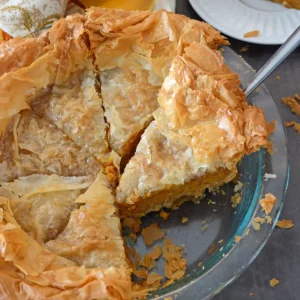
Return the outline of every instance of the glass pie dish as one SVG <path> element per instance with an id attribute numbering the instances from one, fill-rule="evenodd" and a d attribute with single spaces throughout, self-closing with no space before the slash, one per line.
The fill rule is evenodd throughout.
<path id="1" fill-rule="evenodd" d="M 222 193 L 207 193 L 206 198 L 202 199 L 199 205 L 188 201 L 177 210 L 171 212 L 169 218 L 165 221 L 160 218 L 158 213 L 152 213 L 143 218 L 143 228 L 156 222 L 162 230 L 166 230 L 166 237 L 171 238 L 176 245 L 183 244 L 186 249 L 187 269 L 184 278 L 164 288 L 151 293 L 148 298 L 164 299 L 165 297 L 177 295 L 178 299 L 187 299 L 186 294 L 187 289 L 192 289 L 188 292 L 190 299 L 210 299 L 233 281 L 245 270 L 261 251 L 271 234 L 283 206 L 285 194 L 287 189 L 289 176 L 289 166 L 287 148 L 287 139 L 285 129 L 278 111 L 272 97 L 264 85 L 263 85 L 248 98 L 249 103 L 263 109 L 268 122 L 276 120 L 276 131 L 270 136 L 274 149 L 273 156 L 263 149 L 244 158 L 239 167 L 240 180 L 243 184 L 241 194 L 241 201 L 236 208 L 232 208 L 231 197 L 235 194 L 233 182 L 222 187 Z M 226 63 L 232 71 L 237 72 L 240 76 L 243 88 L 254 75 L 254 70 L 239 56 L 228 47 L 224 47 L 223 55 Z M 259 202 L 267 193 L 272 193 L 277 199 L 270 216 L 273 222 L 261 224 L 259 230 L 255 230 L 252 224 L 255 217 L 265 217 Z M 142 255 L 149 251 L 145 246 L 140 235 L 134 249 Z M 153 271 L 163 275 L 163 263 L 159 262 Z M 184 217 L 188 218 L 188 222 L 183 224 L 180 220 Z M 240 241 L 236 243 L 236 236 L 241 237 Z M 276 174 L 269 177 L 264 174 Z"/>

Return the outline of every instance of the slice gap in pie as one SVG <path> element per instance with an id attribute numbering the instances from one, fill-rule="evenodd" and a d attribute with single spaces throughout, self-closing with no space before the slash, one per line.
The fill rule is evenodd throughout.
<path id="1" fill-rule="evenodd" d="M 109 132 L 109 142 L 111 146 L 122 158 L 122 167 L 126 164 L 134 152 L 142 134 L 153 119 L 153 113 L 158 107 L 157 96 L 163 80 L 167 76 L 173 58 L 182 52 L 184 47 L 188 45 L 194 40 L 214 48 L 227 42 L 219 33 L 206 24 L 197 21 L 193 21 L 186 17 L 174 14 L 163 10 L 151 13 L 145 12 L 127 12 L 119 10 L 107 10 L 99 8 L 88 9 L 86 27 L 91 43 L 91 47 L 95 54 L 95 62 L 100 72 L 101 88 L 101 95 L 103 100 L 105 115 L 110 127 Z"/>
<path id="2" fill-rule="evenodd" d="M 5 287 L 2 295 L 10 299 L 22 299 L 26 298 L 42 299 L 46 298 L 57 299 L 67 298 L 76 299 L 131 299 L 131 271 L 127 264 L 123 242 L 120 231 L 120 223 L 114 203 L 114 199 L 107 177 L 100 172 L 93 184 L 83 177 L 66 177 L 62 178 L 56 175 L 34 175 L 6 184 L 2 184 L 0 202 L 0 219 L 1 260 L 0 285 Z M 53 234 L 52 229 L 57 230 L 61 221 L 65 222 L 68 215 L 64 213 L 71 202 L 79 207 L 72 210 L 65 228 L 50 240 L 46 233 Z M 87 190 L 82 194 L 77 196 L 83 189 Z"/>
<path id="3" fill-rule="evenodd" d="M 159 210 L 164 206 L 168 207 L 177 206 L 187 199 L 181 196 L 189 196 L 202 197 L 206 188 L 212 189 L 230 181 L 234 178 L 237 172 L 236 166 L 243 156 L 267 146 L 267 131 L 266 122 L 262 111 L 247 104 L 244 95 L 239 88 L 239 82 L 237 74 L 231 73 L 224 63 L 220 53 L 200 44 L 194 43 L 187 48 L 183 56 L 179 56 L 174 59 L 170 74 L 166 77 L 159 94 L 158 100 L 160 107 L 154 112 L 155 120 L 145 131 L 134 155 L 126 167 L 117 190 L 117 199 L 123 216 L 141 216 L 151 211 Z M 198 56 L 194 53 L 205 54 Z"/>

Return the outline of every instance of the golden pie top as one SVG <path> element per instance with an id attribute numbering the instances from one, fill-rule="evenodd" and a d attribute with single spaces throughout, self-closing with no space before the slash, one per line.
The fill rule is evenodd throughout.
<path id="1" fill-rule="evenodd" d="M 60 299 L 64 298 L 131 299 L 130 269 L 127 264 L 120 229 L 120 224 L 111 187 L 107 178 L 114 179 L 120 158 L 134 151 L 137 144 L 136 154 L 130 161 L 121 177 L 117 198 L 119 202 L 126 202 L 133 193 L 146 194 L 172 184 L 178 185 L 219 167 L 233 168 L 243 155 L 265 146 L 267 135 L 263 112 L 246 104 L 245 97 L 239 88 L 238 76 L 229 71 L 216 49 L 220 44 L 227 44 L 227 40 L 207 24 L 162 10 L 157 12 L 127 11 L 92 8 L 84 16 L 76 15 L 57 21 L 50 30 L 37 39 L 15 39 L 0 46 L 1 71 L 0 76 L 0 220 L 0 286 L 7 299 Z"/>
<path id="2" fill-rule="evenodd" d="M 245 96 L 239 87 L 240 83 L 237 74 L 233 74 L 225 65 L 220 53 L 198 43 L 192 43 L 185 51 L 184 55 L 175 57 L 169 74 L 164 81 L 158 96 L 159 108 L 153 113 L 155 120 L 146 130 L 133 158 L 129 161 L 121 178 L 117 193 L 117 201 L 121 203 L 132 204 L 132 199 L 162 190 L 174 185 L 182 185 L 209 172 L 213 172 L 220 168 L 235 170 L 237 162 L 246 154 L 253 152 L 267 144 L 267 129 L 264 115 L 261 109 L 247 105 Z"/>

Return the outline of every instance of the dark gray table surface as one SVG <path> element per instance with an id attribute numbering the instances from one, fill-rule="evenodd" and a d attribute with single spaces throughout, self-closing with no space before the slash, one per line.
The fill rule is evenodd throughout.
<path id="1" fill-rule="evenodd" d="M 284 229 L 276 228 L 268 242 L 260 254 L 247 270 L 233 283 L 213 299 L 216 300 L 238 300 L 242 299 L 265 300 L 289 300 L 300 299 L 300 189 L 300 135 L 291 128 L 287 129 L 288 139 L 288 146 L 291 164 L 290 181 L 283 210 L 280 218 L 291 219 L 295 224 L 293 228 L 289 229 Z M 266 86 L 272 95 L 275 101 L 283 120 L 287 121 L 294 120 L 300 123 L 300 118 L 291 112 L 291 110 L 280 102 L 281 97 L 292 96 L 296 93 L 300 94 L 300 47 L 264 82 Z M 231 44 L 231 48 L 242 56 L 255 70 L 259 70 L 278 48 L 278 46 L 269 46 L 249 44 L 249 51 L 241 53 L 240 49 L 248 43 L 228 38 Z M 187 0 L 177 0 L 177 13 L 183 14 L 194 19 L 202 20 L 193 9 Z M 181 298 L 186 300 L 193 299 L 197 299 L 193 292 L 192 286 Z M 276 287 L 272 288 L 268 282 L 274 277 L 281 281 Z M 280 80 L 276 79 L 276 76 L 280 76 Z M 254 296 L 249 295 L 254 292 Z"/>

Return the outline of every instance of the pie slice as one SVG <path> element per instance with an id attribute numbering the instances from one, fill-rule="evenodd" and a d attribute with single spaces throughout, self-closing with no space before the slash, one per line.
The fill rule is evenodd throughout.
<path id="1" fill-rule="evenodd" d="M 89 182 L 84 178 L 63 178 L 56 176 L 34 175 L 30 177 L 21 179 L 9 184 L 3 184 L 0 193 L 7 196 L 0 196 L 0 231 L 1 251 L 0 264 L 1 268 L 0 277 L 0 286 L 1 296 L 8 299 L 131 299 L 131 271 L 128 267 L 120 231 L 120 222 L 116 215 L 116 210 L 113 197 L 106 176 L 100 173 L 89 188 L 74 201 L 78 191 L 84 189 Z M 69 218 L 64 213 L 68 199 L 79 207 L 71 212 L 70 218 L 66 226 L 59 235 L 48 241 L 49 236 L 40 233 L 53 233 L 50 226 L 57 225 L 57 220 Z M 54 226 L 55 231 L 60 227 Z M 23 222 L 27 220 L 29 224 Z"/>
<path id="2" fill-rule="evenodd" d="M 167 75 L 173 58 L 193 41 L 197 41 L 210 47 L 215 48 L 228 42 L 219 33 L 206 24 L 162 10 L 153 13 L 141 11 L 135 11 L 109 10 L 98 8 L 88 9 L 86 27 L 90 39 L 91 47 L 95 54 L 95 62 L 100 72 L 101 90 L 106 119 L 110 125 L 109 140 L 111 147 L 122 157 L 124 164 L 133 155 L 137 144 L 143 131 L 153 119 L 153 112 L 158 108 L 157 95 L 163 81 Z"/>
<path id="3" fill-rule="evenodd" d="M 34 113 L 30 110 L 26 109 L 14 115 L 3 130 L 3 134 L 0 140 L 0 182 L 9 182 L 17 178 L 34 174 L 57 174 L 63 176 L 89 176 L 96 177 L 101 166 L 89 153 L 85 148 L 80 148 L 73 142 L 59 129 Z"/>
<path id="4" fill-rule="evenodd" d="M 77 15 L 57 21 L 49 31 L 48 36 L 50 43 L 59 49 L 58 63 L 58 67 L 53 86 L 41 96 L 41 94 L 30 100 L 30 106 L 36 113 L 44 117 L 50 122 L 54 124 L 60 129 L 79 146 L 86 149 L 92 156 L 105 165 L 108 165 L 110 161 L 109 149 L 106 137 L 107 133 L 107 127 L 102 106 L 102 101 L 97 91 L 97 75 L 93 63 L 92 55 L 88 45 L 88 41 L 84 31 L 84 16 Z"/>
<path id="5" fill-rule="evenodd" d="M 182 196 L 192 196 L 201 197 L 207 187 L 212 189 L 232 180 L 237 172 L 236 166 L 243 156 L 267 145 L 267 132 L 266 123 L 263 112 L 259 109 L 248 105 L 244 95 L 239 88 L 239 82 L 237 74 L 231 73 L 224 63 L 220 53 L 198 43 L 193 43 L 186 50 L 183 56 L 178 56 L 174 59 L 170 73 L 165 80 L 160 91 L 158 99 L 160 106 L 154 113 L 155 120 L 146 130 L 142 137 L 135 154 L 126 167 L 117 190 L 117 200 L 121 207 L 121 214 L 127 216 L 140 215 L 166 207 L 177 206 L 185 200 Z"/>

